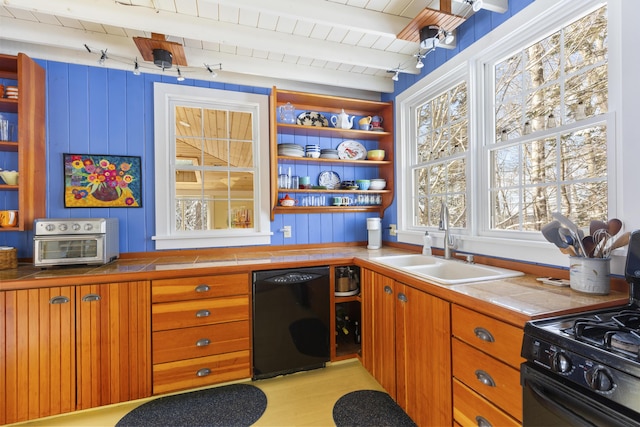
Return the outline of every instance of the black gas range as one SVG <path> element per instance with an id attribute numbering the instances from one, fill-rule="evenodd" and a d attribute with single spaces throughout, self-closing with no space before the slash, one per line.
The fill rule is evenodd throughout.
<path id="1" fill-rule="evenodd" d="M 521 366 L 521 382 L 523 386 L 523 426 L 640 426 L 640 229 L 631 234 L 625 270 L 625 275 L 630 287 L 630 300 L 627 306 L 603 309 L 578 314 L 532 321 L 525 324 L 522 355 L 527 361 Z"/>

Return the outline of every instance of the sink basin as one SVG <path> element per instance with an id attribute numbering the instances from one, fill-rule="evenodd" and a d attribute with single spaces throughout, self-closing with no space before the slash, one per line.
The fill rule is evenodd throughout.
<path id="1" fill-rule="evenodd" d="M 400 267 L 421 266 L 427 265 L 434 264 L 438 261 L 438 258 L 432 256 L 417 254 L 413 254 L 409 255 L 404 255 L 388 256 L 373 258 L 373 261 L 379 262 L 390 266 L 400 268 Z"/>
<path id="2" fill-rule="evenodd" d="M 378 262 L 422 277 L 432 282 L 445 285 L 450 285 L 484 281 L 521 276 L 522 272 L 497 267 L 475 264 L 471 264 L 456 260 L 447 260 L 431 256 L 423 255 L 415 255 L 403 255 L 373 258 L 372 261 Z"/>

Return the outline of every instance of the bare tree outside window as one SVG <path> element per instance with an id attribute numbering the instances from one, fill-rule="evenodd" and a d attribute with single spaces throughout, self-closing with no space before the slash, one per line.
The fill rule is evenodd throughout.
<path id="1" fill-rule="evenodd" d="M 438 226 L 442 200 L 447 203 L 450 215 L 450 225 L 462 228 L 467 226 L 466 189 L 467 185 L 466 168 L 468 145 L 468 123 L 467 84 L 464 82 L 428 100 L 416 109 L 417 139 L 413 176 L 417 191 L 414 209 L 415 226 Z"/>
<path id="2" fill-rule="evenodd" d="M 495 142 L 489 144 L 491 228 L 496 230 L 537 231 L 550 220 L 553 212 L 560 211 L 584 227 L 592 218 L 606 218 L 608 213 L 607 156 L 607 127 L 604 119 L 596 120 L 608 111 L 607 38 L 607 6 L 598 9 L 543 39 L 493 65 L 495 89 Z"/>

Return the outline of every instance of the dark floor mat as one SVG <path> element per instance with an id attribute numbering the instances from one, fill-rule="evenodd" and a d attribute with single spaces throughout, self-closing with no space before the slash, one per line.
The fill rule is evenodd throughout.
<path id="1" fill-rule="evenodd" d="M 146 403 L 136 408 L 123 417 L 116 425 L 120 427 L 132 426 L 249 426 L 255 423 L 263 414 L 267 405 L 267 399 L 263 391 L 253 385 L 241 384 L 234 384 L 214 388 L 159 398 Z"/>
<path id="2" fill-rule="evenodd" d="M 361 390 L 349 393 L 341 397 L 334 406 L 333 411 L 333 418 L 337 427 L 360 426 L 375 426 L 380 427 L 384 426 L 395 427 L 416 427 L 416 425 L 406 413 L 395 402 L 387 393 L 373 390 Z"/>

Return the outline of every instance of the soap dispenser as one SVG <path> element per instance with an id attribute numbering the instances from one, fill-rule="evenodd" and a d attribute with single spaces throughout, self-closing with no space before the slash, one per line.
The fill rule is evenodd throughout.
<path id="1" fill-rule="evenodd" d="M 428 231 L 425 231 L 424 238 L 423 237 L 424 240 L 422 252 L 423 255 L 432 255 L 432 238 Z"/>

